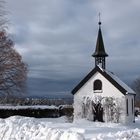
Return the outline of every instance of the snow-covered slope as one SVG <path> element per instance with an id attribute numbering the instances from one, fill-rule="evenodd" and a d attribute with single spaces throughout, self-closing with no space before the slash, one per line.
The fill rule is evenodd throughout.
<path id="1" fill-rule="evenodd" d="M 16 116 L 15 116 L 5 119 L 0 119 L 0 140 L 140 140 L 140 118 L 136 119 L 136 123 L 124 125 L 121 124 L 109 123 L 92 122 L 85 120 L 79 120 L 73 123 L 68 123 L 67 119 L 66 117 L 56 118 L 49 118 L 39 119 L 24 117 Z"/>

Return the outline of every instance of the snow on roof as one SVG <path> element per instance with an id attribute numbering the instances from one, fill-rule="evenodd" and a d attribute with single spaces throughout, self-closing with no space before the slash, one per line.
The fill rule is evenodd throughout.
<path id="1" fill-rule="evenodd" d="M 121 80 L 113 73 L 106 70 L 104 70 L 107 74 L 121 86 L 128 92 L 125 94 L 137 94 L 133 91 L 135 90 L 133 90 Z"/>

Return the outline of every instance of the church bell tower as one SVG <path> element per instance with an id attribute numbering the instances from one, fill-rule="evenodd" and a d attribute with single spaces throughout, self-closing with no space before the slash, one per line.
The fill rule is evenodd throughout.
<path id="1" fill-rule="evenodd" d="M 108 55 L 105 51 L 103 39 L 102 34 L 101 27 L 101 23 L 100 18 L 98 23 L 99 25 L 98 35 L 97 39 L 95 52 L 94 52 L 92 56 L 95 57 L 95 66 L 99 65 L 100 66 L 104 69 L 106 68 L 106 64 L 105 60 L 107 56 L 108 58 Z"/>

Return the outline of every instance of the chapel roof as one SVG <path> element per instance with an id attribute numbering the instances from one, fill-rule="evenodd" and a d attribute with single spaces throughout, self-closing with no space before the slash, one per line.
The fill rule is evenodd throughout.
<path id="1" fill-rule="evenodd" d="M 89 79 L 97 72 L 98 72 L 104 76 L 111 84 L 112 82 L 112 86 L 113 85 L 121 92 L 125 95 L 128 94 L 136 94 L 131 88 L 122 81 L 113 73 L 101 68 L 100 66 L 96 66 L 92 71 L 90 71 L 88 75 L 82 80 L 81 81 L 72 91 L 73 96 L 81 87 L 85 85 L 86 81 L 87 83 Z"/>

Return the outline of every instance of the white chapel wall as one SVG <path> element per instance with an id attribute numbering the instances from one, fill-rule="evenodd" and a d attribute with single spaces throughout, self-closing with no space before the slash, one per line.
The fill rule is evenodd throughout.
<path id="1" fill-rule="evenodd" d="M 104 97 L 109 97 L 120 98 L 125 96 L 113 85 L 103 76 L 98 72 L 96 74 L 91 77 L 87 83 L 85 83 L 85 85 L 79 89 L 75 95 L 73 96 L 80 98 L 84 96 L 87 96 L 100 95 Z M 102 92 L 100 93 L 94 93 L 93 88 L 93 82 L 98 79 L 102 81 Z"/>
<path id="2" fill-rule="evenodd" d="M 98 72 L 92 76 L 86 84 L 85 82 L 85 85 L 78 90 L 76 94 L 75 92 L 74 99 L 74 118 L 77 119 L 82 117 L 82 104 L 81 102 L 85 96 L 91 97 L 95 95 L 99 95 L 103 97 L 108 97 L 119 98 L 124 99 L 122 104 L 124 104 L 123 109 L 126 110 L 126 106 L 125 96 L 113 85 L 103 76 Z M 129 106 L 129 114 L 131 114 L 127 116 L 125 110 L 123 113 L 121 117 L 121 121 L 119 122 L 132 122 L 134 119 L 134 114 L 132 114 L 132 98 L 134 98 L 134 96 L 129 96 L 129 94 L 126 98 L 128 98 L 129 102 L 128 100 Z M 102 92 L 100 93 L 94 93 L 93 88 L 93 82 L 98 79 L 102 81 Z"/>
<path id="3" fill-rule="evenodd" d="M 128 114 L 127 111 L 127 104 L 125 101 L 126 110 L 125 114 L 126 112 L 126 120 L 125 118 L 126 122 L 127 123 L 135 121 L 134 108 L 134 96 L 132 95 L 126 95 L 125 99 L 126 97 L 126 102 L 128 98 Z M 133 101 L 133 109 L 132 106 L 132 99 Z"/>

